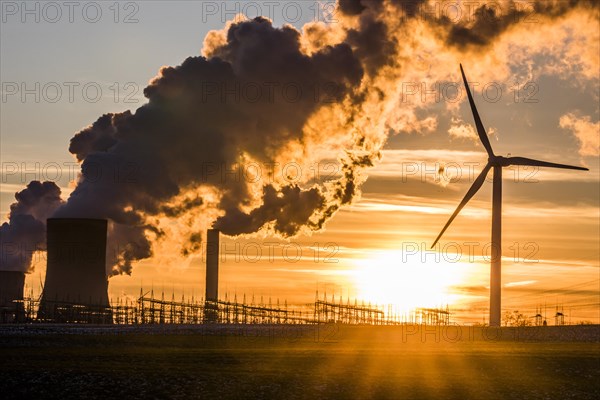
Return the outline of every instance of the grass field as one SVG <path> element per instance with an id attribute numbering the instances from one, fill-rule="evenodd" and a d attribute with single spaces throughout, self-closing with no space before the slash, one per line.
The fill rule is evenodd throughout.
<path id="1" fill-rule="evenodd" d="M 543 328 L 488 330 L 467 327 L 447 329 L 416 327 L 351 327 L 328 325 L 317 328 L 313 326 L 205 327 L 137 327 L 127 328 L 23 326 L 0 327 L 0 397 L 4 399 L 42 398 L 71 399 L 145 398 L 204 399 L 242 398 L 307 399 L 335 398 L 346 399 L 405 399 L 597 399 L 600 395 L 600 345 L 598 341 L 599 326 Z"/>

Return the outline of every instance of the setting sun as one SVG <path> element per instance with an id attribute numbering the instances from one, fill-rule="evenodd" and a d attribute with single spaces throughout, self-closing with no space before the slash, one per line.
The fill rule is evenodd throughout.
<path id="1" fill-rule="evenodd" d="M 459 262 L 455 263 L 437 259 L 433 253 L 421 253 L 408 255 L 400 251 L 382 251 L 373 253 L 369 258 L 355 260 L 354 283 L 356 285 L 357 297 L 382 305 L 390 305 L 394 308 L 396 313 L 407 313 L 418 307 L 444 307 L 452 304 L 458 299 L 458 295 L 452 292 L 452 286 L 459 283 L 465 279 L 467 270 L 470 266 Z"/>

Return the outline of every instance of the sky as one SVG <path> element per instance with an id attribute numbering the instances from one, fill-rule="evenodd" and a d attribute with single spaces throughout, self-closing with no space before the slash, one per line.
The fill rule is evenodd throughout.
<path id="1" fill-rule="evenodd" d="M 491 215 L 491 173 L 482 189 L 461 212 L 433 251 L 429 247 L 488 159 L 478 140 L 460 77 L 459 61 L 473 86 L 475 101 L 496 155 L 525 157 L 588 167 L 590 172 L 509 167 L 503 173 L 503 311 L 519 310 L 531 316 L 542 306 L 550 320 L 559 306 L 570 321 L 600 321 L 599 278 L 600 209 L 598 9 L 579 8 L 551 18 L 531 10 L 526 22 L 491 33 L 483 29 L 484 45 L 438 39 L 436 31 L 452 29 L 442 25 L 428 24 L 425 15 L 403 25 L 395 15 L 366 8 L 352 16 L 332 2 L 211 2 L 78 2 L 71 14 L 64 3 L 33 2 L 28 13 L 21 2 L 2 2 L 0 77 L 2 84 L 0 131 L 2 178 L 0 193 L 1 222 L 7 221 L 14 195 L 32 180 L 53 181 L 61 188 L 64 201 L 75 188 L 80 165 L 69 149 L 69 139 L 104 114 L 134 111 L 148 102 L 143 90 L 156 77 L 167 76 L 160 67 L 180 65 L 187 57 L 202 55 L 227 57 L 220 34 L 230 20 L 267 15 L 276 29 L 288 23 L 303 33 L 303 52 L 315 55 L 326 43 L 337 43 L 348 31 L 369 32 L 371 18 L 382 20 L 394 51 L 369 52 L 378 42 L 366 34 L 348 41 L 365 69 L 359 85 L 367 100 L 357 106 L 333 106 L 321 115 L 314 110 L 301 126 L 303 140 L 282 144 L 276 156 L 255 152 L 255 161 L 278 160 L 288 167 L 273 171 L 282 187 L 291 174 L 301 172 L 304 187 L 332 179 L 345 179 L 341 161 L 347 151 L 370 155 L 375 165 L 359 169 L 352 181 L 363 185 L 350 202 L 335 203 L 340 209 L 319 229 L 301 229 L 289 238 L 268 225 L 246 235 L 224 236 L 219 293 L 301 305 L 313 302 L 316 294 L 391 305 L 401 314 L 415 307 L 449 306 L 456 320 L 467 323 L 485 322 L 488 310 Z M 166 239 L 154 243 L 154 256 L 134 261 L 131 271 L 109 278 L 110 298 L 136 297 L 142 288 L 177 296 L 203 296 L 204 268 L 201 245 L 183 258 L 171 247 L 185 224 L 196 230 L 207 228 L 218 216 L 207 205 L 212 193 L 199 191 L 206 206 L 156 224 L 169 233 Z M 430 1 L 434 14 L 453 17 L 449 27 L 467 24 L 467 3 Z M 357 112 L 352 128 L 364 133 L 366 144 L 358 149 L 340 130 L 335 118 L 349 110 Z M 37 292 L 45 274 L 45 254 L 35 254 L 27 287 Z M 355 83 L 349 63 L 332 64 L 344 70 L 332 78 Z M 385 93 L 385 101 L 374 100 L 377 88 Z M 260 203 L 260 189 L 252 188 L 252 198 Z M 377 64 L 377 58 L 389 53 L 393 59 Z M 144 218 L 163 218 L 144 209 Z"/>

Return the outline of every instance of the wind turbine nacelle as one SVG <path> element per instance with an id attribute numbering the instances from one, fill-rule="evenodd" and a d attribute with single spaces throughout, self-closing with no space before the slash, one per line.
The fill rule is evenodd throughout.
<path id="1" fill-rule="evenodd" d="M 491 166 L 497 167 L 495 166 L 502 167 L 510 166 L 511 164 L 510 160 L 508 158 L 501 156 L 492 156 L 494 157 L 489 157 L 488 162 Z"/>

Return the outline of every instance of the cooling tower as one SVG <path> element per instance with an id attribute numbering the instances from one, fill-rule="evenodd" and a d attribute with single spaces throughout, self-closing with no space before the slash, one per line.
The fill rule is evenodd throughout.
<path id="1" fill-rule="evenodd" d="M 18 322 L 24 320 L 25 317 L 23 301 L 23 292 L 25 279 L 25 275 L 23 272 L 13 271 L 0 271 L 0 323 L 5 323 Z"/>
<path id="2" fill-rule="evenodd" d="M 81 322 L 108 323 L 112 322 L 109 306 L 106 264 L 107 220 L 85 219 L 52 218 L 47 220 L 47 267 L 45 283 L 38 313 L 38 319 L 56 322 Z"/>
<path id="3" fill-rule="evenodd" d="M 205 303 L 205 322 L 216 322 L 218 319 L 218 287 L 219 253 L 219 230 L 213 229 L 208 229 L 207 234 L 206 261 L 206 280 Z"/>

